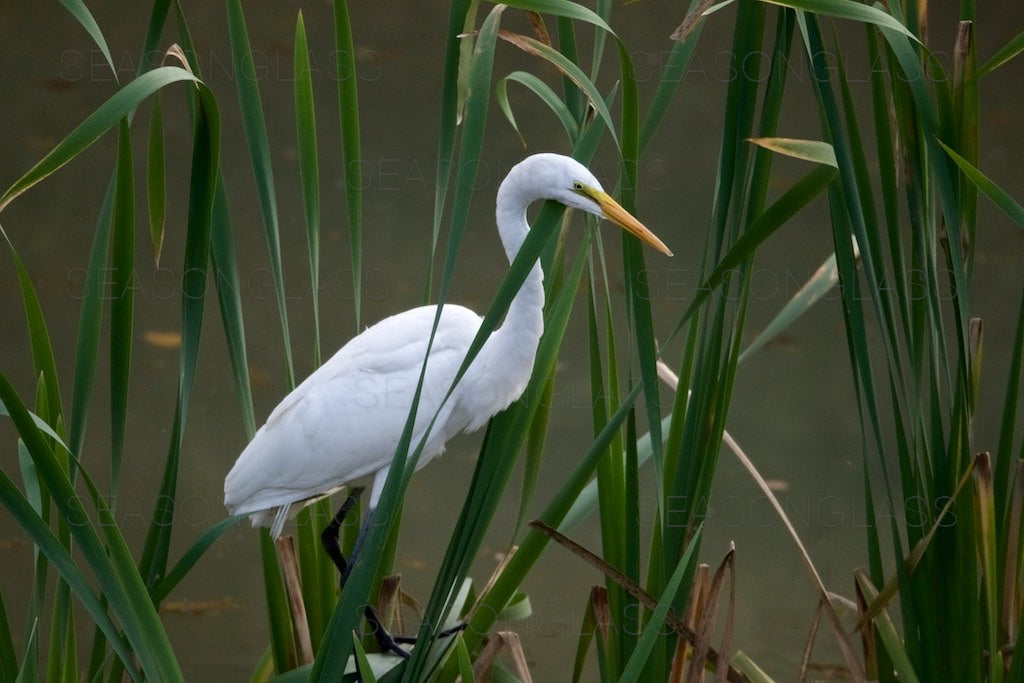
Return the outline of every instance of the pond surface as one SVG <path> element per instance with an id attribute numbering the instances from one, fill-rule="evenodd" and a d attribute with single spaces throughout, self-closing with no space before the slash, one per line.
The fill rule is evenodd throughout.
<path id="1" fill-rule="evenodd" d="M 852 594 L 851 569 L 865 562 L 859 429 L 839 303 L 830 297 L 740 368 L 728 428 L 767 478 L 779 481 L 780 495 L 827 585 L 837 593 Z M 352 7 L 359 71 L 365 189 L 364 324 L 420 303 L 430 238 L 444 14 L 411 9 L 408 3 L 380 2 Z M 731 14 L 726 10 L 712 17 L 673 107 L 641 168 L 640 217 L 675 250 L 676 259 L 647 256 L 658 331 L 666 335 L 693 294 L 710 207 L 729 54 Z M 168 231 L 161 268 L 151 268 L 140 192 L 132 408 L 119 517 L 133 547 L 140 547 L 157 488 L 173 412 L 177 351 L 162 340 L 177 328 L 186 160 L 190 139 L 179 92 L 165 97 L 170 162 Z M 722 453 L 701 559 L 716 566 L 732 540 L 737 547 L 737 645 L 781 681 L 794 677 L 814 611 L 816 596 L 791 541 L 762 494 L 729 454 Z M 4 8 L 1 182 L 9 185 L 113 91 L 111 76 L 80 26 L 58 8 L 15 4 Z M 50 327 L 68 402 L 84 266 L 115 145 L 109 135 L 77 161 L 11 205 L 1 221 L 33 275 Z M 189 681 L 242 680 L 265 649 L 266 635 L 256 533 L 240 524 L 217 543 L 166 604 L 165 619 Z M 209 82 L 218 94 L 225 124 L 222 156 L 239 256 L 257 419 L 261 422 L 285 392 L 283 352 L 266 251 L 234 94 L 223 9 L 218 3 L 189 3 L 186 10 Z M 312 315 L 293 130 L 291 54 L 295 4 L 245 3 L 273 151 L 297 374 L 311 371 Z M 180 553 L 197 534 L 224 516 L 221 483 L 245 441 L 215 304 L 211 298 L 180 477 L 181 509 L 172 553 Z M 329 7 L 319 2 L 305 9 L 315 73 L 324 201 L 321 298 L 324 349 L 338 348 L 355 330 L 340 170 Z M 512 85 L 512 97 L 528 151 L 493 106 L 479 191 L 450 299 L 480 311 L 487 307 L 505 266 L 493 225 L 493 196 L 503 171 L 529 152 L 567 149 L 555 118 Z M 1011 328 L 1024 278 L 1022 232 L 982 201 L 974 314 L 985 318 L 988 386 L 977 429 L 978 449 L 993 448 Z M 480 434 L 456 437 L 444 455 L 419 473 L 408 492 L 398 563 L 409 591 L 425 599 L 470 478 Z M 568 553 L 552 547 L 526 583 L 535 612 L 527 621 L 509 625 L 523 637 L 535 681 L 567 680 L 588 590 L 601 577 Z M 830 253 L 830 237 L 823 206 L 815 205 L 774 236 L 758 256 L 748 327 L 751 339 Z M 538 511 L 560 484 L 591 435 L 586 357 L 563 353 L 544 471 L 534 500 Z M 1013 63 L 984 82 L 981 167 L 1018 198 L 1022 197 L 1019 66 Z M 617 6 L 612 23 L 633 52 L 643 96 L 649 96 L 670 46 L 667 37 L 683 18 L 683 5 L 656 2 Z M 0 367 L 28 397 L 33 381 L 16 279 L 6 255 L 0 267 Z M 96 9 L 123 81 L 133 74 L 146 23 L 145 9 L 122 3 Z M 27 543 L 7 513 L 0 513 L 1 589 L 17 631 L 30 559 Z M 1024 26 L 1024 10 L 1016 3 L 983 3 L 979 54 L 983 60 Z M 796 73 L 782 135 L 819 138 L 805 74 Z M 109 435 L 105 369 L 100 368 L 84 460 L 105 462 Z M 504 501 L 474 575 L 482 583 L 509 541 L 517 501 Z M 500 44 L 496 76 L 522 67 L 549 76 L 544 67 Z M 0 463 L 10 473 L 18 468 L 12 429 L 2 423 Z M 814 660 L 826 665 L 842 661 L 823 628 Z M 566 342 L 580 345 L 586 334 L 585 311 L 577 307 Z M 139 188 L 143 188 L 144 125 L 136 125 Z M 799 169 L 781 163 L 776 173 L 779 189 L 796 179 Z M 580 543 L 599 549 L 596 524 L 577 530 Z M 502 26 L 528 33 L 522 14 L 509 9 Z M 593 166 L 612 185 L 616 170 L 605 153 Z M 950 19 L 934 16 L 932 34 L 954 35 Z M 841 24 L 850 44 L 859 50 L 860 28 Z M 870 71 L 854 51 L 850 73 Z M 616 314 L 623 329 L 627 314 L 620 298 Z M 654 494 L 649 476 L 642 479 L 648 501 Z M 617 250 L 608 263 L 618 276 Z"/>

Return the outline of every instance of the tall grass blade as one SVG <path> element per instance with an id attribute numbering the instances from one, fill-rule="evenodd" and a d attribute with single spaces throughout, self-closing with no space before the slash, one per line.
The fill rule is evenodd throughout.
<path id="1" fill-rule="evenodd" d="M 15 650 L 13 637 L 11 632 L 6 607 L 1 593 L 0 595 L 0 677 L 6 680 L 12 680 L 16 677 L 20 667 L 19 667 Z"/>
<path id="2" fill-rule="evenodd" d="M 152 107 L 149 130 L 147 162 L 147 200 L 150 229 L 150 238 L 154 263 L 158 268 L 164 239 L 166 211 L 166 176 L 163 134 L 162 98 L 157 94 Z"/>
<path id="3" fill-rule="evenodd" d="M 674 604 L 683 579 L 692 569 L 691 565 L 701 536 L 703 526 L 701 523 L 696 529 L 677 564 L 656 607 L 644 626 L 636 645 L 620 676 L 619 681 L 636 681 L 640 680 L 656 639 L 661 635 L 667 616 Z M 720 662 L 719 666 L 726 666 L 725 662 Z"/>
<path id="4" fill-rule="evenodd" d="M 102 326 L 104 292 L 102 283 L 106 269 L 113 200 L 114 177 L 108 185 L 97 221 L 83 282 L 81 310 L 79 317 L 73 376 L 71 416 L 69 426 L 69 450 L 73 453 L 82 453 L 86 427 L 94 382 L 100 335 Z M 74 481 L 74 461 L 71 462 L 72 477 Z"/>
<path id="5" fill-rule="evenodd" d="M 500 35 L 503 39 L 527 53 L 541 58 L 549 62 L 586 94 L 590 103 L 605 123 L 617 146 L 619 143 L 612 117 L 597 87 L 591 80 L 579 67 L 556 50 L 531 37 L 503 31 Z"/>
<path id="6" fill-rule="evenodd" d="M 887 611 L 883 609 L 874 620 L 877 631 L 883 643 L 901 682 L 916 683 L 919 679 L 915 669 L 900 638 L 896 627 Z M 859 590 L 862 591 L 867 601 L 874 601 L 877 595 L 877 591 L 866 574 L 863 570 L 857 570 L 854 575 Z"/>
<path id="7" fill-rule="evenodd" d="M 996 52 L 985 64 L 981 66 L 973 76 L 975 80 L 982 78 L 998 68 L 1004 65 L 1024 51 L 1024 31 L 1022 31 Z"/>
<path id="8" fill-rule="evenodd" d="M 221 319 L 226 339 L 241 415 L 246 436 L 251 439 L 256 430 L 252 393 L 250 383 L 240 294 L 242 290 L 238 272 L 227 200 L 222 177 L 218 175 L 216 183 L 213 210 L 211 218 L 211 265 L 216 286 Z"/>
<path id="9" fill-rule="evenodd" d="M 181 308 L 181 345 L 179 359 L 179 378 L 170 445 L 162 480 L 140 565 L 148 587 L 152 588 L 166 572 L 176 493 L 179 460 L 195 377 L 207 286 L 208 266 L 210 262 L 212 225 L 219 173 L 220 137 L 220 121 L 218 108 L 209 90 L 200 89 L 193 133 L 193 143 L 182 281 Z"/>
<path id="10" fill-rule="evenodd" d="M 50 626 L 50 633 L 47 648 L 46 681 L 51 682 L 68 681 L 68 683 L 74 683 L 74 673 L 77 668 L 77 646 L 74 615 L 71 611 L 71 591 L 66 582 L 60 580 L 56 588 Z"/>
<path id="11" fill-rule="evenodd" d="M 777 337 L 812 307 L 838 283 L 838 270 L 834 252 L 826 260 L 789 300 L 782 309 L 746 348 L 740 355 L 739 360 L 744 361 Z"/>
<path id="12" fill-rule="evenodd" d="M 579 132 L 579 126 L 567 106 L 549 86 L 533 74 L 521 71 L 515 71 L 497 82 L 495 86 L 495 97 L 500 107 L 525 147 L 526 143 L 519 129 L 508 98 L 507 89 L 508 82 L 517 82 L 524 86 L 532 92 L 555 114 L 570 140 L 575 140 Z"/>
<path id="13" fill-rule="evenodd" d="M 206 530 L 189 548 L 151 591 L 152 601 L 157 604 L 167 597 L 181 581 L 188 574 L 198 561 L 221 535 L 240 521 L 245 520 L 245 515 L 237 515 L 223 520 Z"/>
<path id="14" fill-rule="evenodd" d="M 278 674 L 296 668 L 299 662 L 283 576 L 278 562 L 273 540 L 265 529 L 260 529 L 260 554 L 264 580 L 264 588 L 270 631 L 270 643 L 274 668 Z"/>
<path id="15" fill-rule="evenodd" d="M 1005 532 L 1007 515 L 1012 514 L 1011 497 L 1008 490 L 1011 481 L 1015 481 L 1017 475 L 1011 473 L 1015 462 L 1013 455 L 1017 413 L 1021 393 L 1022 369 L 1024 365 L 1024 295 L 1023 293 L 1018 309 L 1017 322 L 1007 374 L 1007 385 L 1004 397 L 995 464 L 995 484 L 997 511 L 999 522 L 999 528 Z"/>
<path id="16" fill-rule="evenodd" d="M 465 29 L 471 9 L 475 13 L 476 2 L 469 0 L 452 0 L 449 11 L 448 26 L 445 36 L 445 54 L 440 103 L 440 126 L 438 134 L 438 148 L 436 166 L 435 196 L 430 249 L 427 260 L 427 273 L 424 302 L 431 298 L 434 268 L 434 258 L 439 238 L 444 208 L 447 198 L 454 159 L 457 126 L 460 118 L 459 78 L 462 48 L 462 34 L 467 33 Z"/>
<path id="17" fill-rule="evenodd" d="M 677 91 L 684 78 L 699 37 L 703 22 L 701 20 L 687 39 L 680 42 L 675 42 L 667 59 L 654 94 L 644 116 L 639 135 L 638 145 L 640 156 L 644 154 L 655 134 L 661 126 Z M 691 8 L 701 1 L 693 0 Z"/>
<path id="18" fill-rule="evenodd" d="M 994 683 L 1002 683 L 1004 670 L 1002 652 L 1000 648 L 1000 619 L 999 596 L 1002 585 L 999 576 L 997 553 L 998 543 L 992 475 L 991 461 L 988 453 L 982 453 L 977 457 L 974 472 L 975 494 L 978 526 L 976 530 L 982 582 L 982 598 L 984 606 L 982 617 L 986 626 L 984 642 L 988 653 L 988 680 Z"/>
<path id="19" fill-rule="evenodd" d="M 514 594 L 522 579 L 540 556 L 547 544 L 547 538 L 539 533 L 530 532 L 509 561 L 504 571 L 477 603 L 464 636 L 471 651 L 475 649 Z M 590 479 L 612 440 L 617 434 L 643 387 L 638 382 L 624 397 L 622 403 L 610 417 L 605 427 L 583 455 L 572 472 L 546 507 L 539 520 L 552 527 L 559 527 Z"/>
<path id="20" fill-rule="evenodd" d="M 119 129 L 117 165 L 113 204 L 111 236 L 110 313 L 110 377 L 111 395 L 110 402 L 111 424 L 111 492 L 115 499 L 118 493 L 123 454 L 131 367 L 135 279 L 134 252 L 135 212 L 133 159 L 128 123 L 123 121 Z"/>
<path id="21" fill-rule="evenodd" d="M 314 327 L 314 367 L 320 367 L 321 357 L 319 291 L 320 273 L 320 202 L 317 140 L 311 71 L 304 19 L 300 9 L 296 21 L 294 55 L 294 69 L 295 79 L 294 90 L 297 148 L 307 234 Z M 355 292 L 357 329 L 359 325 L 359 293 L 357 276 Z M 359 226 L 355 225 L 350 229 L 358 230 Z"/>
<path id="22" fill-rule="evenodd" d="M 96 45 L 110 70 L 112 76 L 116 84 L 118 72 L 115 66 L 107 43 L 94 17 L 84 3 L 80 0 L 60 0 L 61 3 L 86 31 Z"/>
<path id="23" fill-rule="evenodd" d="M 555 371 L 549 373 L 541 391 L 538 408 L 529 426 L 525 446 L 525 455 L 523 467 L 523 479 L 515 527 L 511 537 L 517 538 L 526 522 L 539 478 L 553 400 L 555 383 Z"/>
<path id="24" fill-rule="evenodd" d="M 674 337 L 713 293 L 724 281 L 726 276 L 754 253 L 757 247 L 809 202 L 826 189 L 836 176 L 836 170 L 829 166 L 819 166 L 805 176 L 791 187 L 753 222 L 698 287 L 690 304 L 681 317 L 672 335 Z"/>
<path id="25" fill-rule="evenodd" d="M 1020 227 L 1024 227 L 1024 208 L 1019 204 L 1006 192 L 967 160 L 943 142 L 937 142 L 946 152 L 970 181 L 980 190 L 1001 210 Z"/>
<path id="26" fill-rule="evenodd" d="M 574 23 L 566 17 L 556 17 L 559 51 L 566 59 L 575 64 L 580 64 L 578 43 Z M 567 76 L 563 75 L 561 79 L 564 100 L 568 109 L 577 123 L 582 123 L 585 119 L 586 115 L 584 97 L 578 86 Z"/>
<path id="27" fill-rule="evenodd" d="M 362 331 L 361 314 L 362 290 L 362 164 L 359 127 L 356 56 L 346 0 L 334 0 L 335 57 L 338 80 L 339 120 L 341 130 L 343 174 L 345 181 L 347 215 L 353 277 L 353 297 L 355 312 L 355 328 L 357 332 Z"/>
<path id="28" fill-rule="evenodd" d="M 769 3 L 804 11 L 810 13 L 871 24 L 898 32 L 912 40 L 919 40 L 905 25 L 878 7 L 867 5 L 851 0 L 762 0 Z"/>
<path id="29" fill-rule="evenodd" d="M 39 298 L 28 271 L 5 231 L 0 226 L 0 233 L 7 244 L 14 263 L 20 289 L 35 373 L 41 384 L 45 410 L 41 413 L 55 426 L 62 417 L 59 384 L 52 345 Z"/>
<path id="30" fill-rule="evenodd" d="M 143 45 L 136 75 L 140 75 L 155 68 L 159 63 L 158 59 L 160 54 L 159 44 L 170 10 L 171 0 L 153 0 L 152 8 Z"/>
<path id="31" fill-rule="evenodd" d="M 285 356 L 287 388 L 295 387 L 295 378 L 286 303 L 285 285 L 280 246 L 280 231 L 268 137 L 259 91 L 257 74 L 254 64 L 243 12 L 240 0 L 227 0 L 226 5 L 234 75 L 244 129 L 262 214 L 276 300 L 282 329 Z"/>
<path id="32" fill-rule="evenodd" d="M 245 342 L 244 327 L 240 296 L 241 289 L 233 241 L 227 197 L 221 172 L 218 171 L 211 222 L 211 258 L 223 328 L 225 334 L 246 435 L 250 440 L 255 431 L 255 421 Z M 190 31 L 179 2 L 175 1 L 175 8 L 182 49 L 187 59 L 191 71 L 197 75 L 201 74 L 200 65 Z M 190 113 L 194 116 L 195 103 L 190 100 Z"/>

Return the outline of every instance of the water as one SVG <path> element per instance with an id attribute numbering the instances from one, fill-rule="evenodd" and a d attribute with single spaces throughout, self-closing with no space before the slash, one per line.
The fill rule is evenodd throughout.
<path id="1" fill-rule="evenodd" d="M 766 477 L 785 482 L 781 497 L 828 587 L 849 596 L 852 568 L 864 562 L 858 426 L 839 306 L 834 299 L 820 305 L 740 369 L 728 427 Z M 420 303 L 429 244 L 440 76 L 440 45 L 447 18 L 394 3 L 351 8 L 359 59 L 365 191 L 363 324 Z M 698 252 L 709 214 L 730 37 L 725 13 L 711 20 L 677 100 L 641 168 L 640 217 L 676 251 L 676 259 L 648 255 L 658 332 L 666 335 L 697 283 Z M 143 335 L 176 330 L 188 132 L 179 89 L 165 98 L 170 160 L 168 233 L 160 270 L 151 269 L 140 200 L 132 406 L 119 517 L 132 547 L 140 548 L 167 446 L 176 382 L 177 351 Z M 737 545 L 737 645 L 782 681 L 793 678 L 817 599 L 790 539 L 755 486 L 728 453 L 722 453 L 702 558 L 716 566 L 731 540 Z M 5 96 L 0 109 L 5 138 L 0 177 L 8 185 L 113 91 L 113 83 L 83 31 L 59 8 L 5 8 Z M 68 403 L 85 256 L 113 157 L 114 142 L 110 135 L 59 174 L 11 205 L 1 221 L 34 277 L 45 310 Z M 241 525 L 221 538 L 169 600 L 164 619 L 189 680 L 237 680 L 248 674 L 266 644 L 256 534 Z M 282 344 L 261 226 L 234 95 L 222 7 L 197 2 L 186 10 L 208 80 L 218 94 L 225 124 L 222 157 L 238 247 L 257 419 L 261 421 L 285 392 Z M 290 68 L 295 6 L 248 2 L 246 11 L 270 134 L 281 219 L 291 327 L 299 377 L 312 368 L 311 308 L 294 145 Z M 223 517 L 221 482 L 245 442 L 215 304 L 211 298 L 180 477 L 181 509 L 171 554 L 176 558 L 199 532 Z M 333 351 L 355 332 L 330 52 L 333 48 L 328 8 L 305 8 L 315 73 L 325 225 L 321 295 L 324 349 Z M 986 378 L 992 382 L 978 424 L 978 447 L 992 448 L 1007 345 L 1022 284 L 1023 235 L 982 201 L 974 311 L 986 319 Z M 455 438 L 444 456 L 419 473 L 408 492 L 398 564 L 410 593 L 425 598 L 469 480 L 480 435 Z M 535 614 L 512 626 L 522 635 L 535 680 L 566 679 L 588 590 L 602 577 L 568 553 L 552 547 L 526 583 Z M 503 256 L 493 228 L 492 200 L 503 171 L 526 153 L 496 107 L 491 108 L 482 180 L 450 299 L 483 311 L 499 281 Z M 773 237 L 758 257 L 749 327 L 752 337 L 828 254 L 830 237 L 822 207 L 814 206 Z M 562 354 L 546 465 L 535 497 L 537 511 L 556 490 L 591 434 L 585 358 Z M 982 168 L 1018 197 L 1024 184 L 1020 140 L 1011 135 L 1019 102 L 1013 63 L 985 81 Z M 633 51 L 643 96 L 652 91 L 654 69 L 671 49 L 666 37 L 682 19 L 682 8 L 664 2 L 616 7 L 613 24 Z M 0 269 L 0 305 L 8 332 L 0 336 L 3 370 L 27 396 L 33 384 L 15 275 L 7 266 Z M 144 8 L 97 8 L 122 80 L 130 79 L 145 26 Z M 0 518 L 4 566 L 0 583 L 17 632 L 29 562 L 26 542 L 5 513 Z M 566 150 L 557 121 L 514 85 L 509 89 L 530 151 Z M 818 137 L 805 75 L 794 74 L 782 135 Z M 982 60 L 1019 31 L 1023 9 L 983 7 Z M 503 503 L 473 576 L 483 582 L 507 543 L 517 510 L 511 499 Z M 100 367 L 84 461 L 105 463 L 107 377 Z M 500 45 L 496 75 L 520 68 L 548 72 L 507 45 Z M 17 468 L 11 427 L 1 422 L 4 470 Z M 823 627 L 816 661 L 841 661 Z M 566 338 L 575 345 L 586 335 L 582 307 L 575 314 Z M 777 186 L 782 189 L 804 169 L 780 163 Z M 596 550 L 600 541 L 592 524 L 577 531 L 577 540 Z M 528 32 L 523 16 L 509 9 L 502 26 Z M 142 170 L 145 125 L 136 125 L 136 165 Z M 615 178 L 607 153 L 594 164 L 598 177 Z M 933 35 L 953 24 L 934 17 Z M 644 497 L 654 496 L 649 476 L 643 477 Z"/>

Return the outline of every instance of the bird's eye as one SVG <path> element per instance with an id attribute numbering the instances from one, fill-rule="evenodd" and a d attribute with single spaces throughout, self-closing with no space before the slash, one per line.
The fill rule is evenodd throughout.
<path id="1" fill-rule="evenodd" d="M 574 181 L 573 186 L 573 190 L 577 192 L 581 192 L 585 189 L 582 183 L 578 181 Z"/>

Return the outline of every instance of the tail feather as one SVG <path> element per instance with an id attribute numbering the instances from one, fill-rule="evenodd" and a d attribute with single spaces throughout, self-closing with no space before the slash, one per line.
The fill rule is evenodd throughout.
<path id="1" fill-rule="evenodd" d="M 273 540 L 278 539 L 282 532 L 283 527 L 289 516 L 289 511 L 292 506 L 289 504 L 285 504 L 278 507 L 269 531 Z"/>

